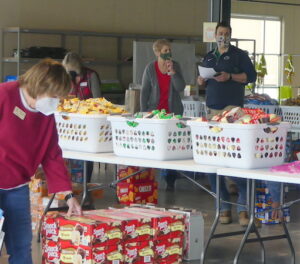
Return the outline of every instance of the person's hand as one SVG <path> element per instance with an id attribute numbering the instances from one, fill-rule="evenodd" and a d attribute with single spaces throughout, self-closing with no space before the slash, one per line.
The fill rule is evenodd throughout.
<path id="1" fill-rule="evenodd" d="M 174 75 L 176 73 L 173 67 L 173 61 L 171 60 L 167 60 L 166 63 L 167 67 L 167 71 L 169 75 Z"/>
<path id="2" fill-rule="evenodd" d="M 206 84 L 206 80 L 200 76 L 198 76 L 197 81 L 197 83 L 201 86 L 205 85 Z"/>
<path id="3" fill-rule="evenodd" d="M 282 216 L 282 215 L 280 210 L 276 210 L 272 211 L 272 218 L 273 220 L 277 220 L 277 219 L 281 220 Z M 281 205 L 280 204 L 279 202 L 273 202 L 271 206 L 273 207 L 271 208 L 277 208 Z"/>
<path id="4" fill-rule="evenodd" d="M 229 80 L 230 78 L 230 74 L 225 72 L 220 72 L 221 73 L 214 77 L 215 80 L 219 82 L 225 82 Z"/>
<path id="5" fill-rule="evenodd" d="M 69 208 L 67 214 L 70 218 L 71 215 L 82 215 L 82 210 L 80 205 L 75 197 L 71 197 L 73 198 L 68 199 L 67 204 Z"/>

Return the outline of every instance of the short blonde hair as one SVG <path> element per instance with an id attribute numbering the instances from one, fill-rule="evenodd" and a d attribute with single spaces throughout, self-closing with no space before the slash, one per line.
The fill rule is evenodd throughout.
<path id="1" fill-rule="evenodd" d="M 64 67 L 65 67 L 67 71 L 75 71 L 78 75 L 82 74 L 84 66 L 81 58 L 77 53 L 69 52 L 65 55 L 65 56 L 62 63 Z"/>
<path id="2" fill-rule="evenodd" d="M 67 96 L 70 91 L 71 87 L 71 80 L 69 75 L 65 69 L 62 64 L 52 59 L 44 59 L 38 63 L 33 66 L 22 75 L 19 77 L 20 86 L 25 88 L 28 93 L 31 97 L 35 99 L 39 96 L 44 95 L 52 96 L 63 97 Z"/>
<path id="3" fill-rule="evenodd" d="M 153 49 L 154 53 L 159 52 L 160 52 L 164 45 L 165 46 L 171 47 L 171 45 L 170 41 L 169 41 L 165 39 L 160 39 L 156 40 L 153 44 Z"/>

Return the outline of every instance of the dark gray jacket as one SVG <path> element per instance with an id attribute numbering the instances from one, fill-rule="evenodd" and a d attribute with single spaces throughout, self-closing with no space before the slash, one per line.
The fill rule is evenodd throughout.
<path id="1" fill-rule="evenodd" d="M 144 71 L 142 81 L 142 87 L 140 100 L 141 110 L 143 112 L 148 112 L 157 109 L 159 102 L 160 94 L 160 90 L 157 78 L 155 67 L 155 60 L 147 65 Z M 169 111 L 178 114 L 183 114 L 183 106 L 181 100 L 180 93 L 184 90 L 185 86 L 185 82 L 181 72 L 180 66 L 177 62 L 173 61 L 173 68 L 176 73 L 171 76 L 171 80 L 170 85 L 168 102 L 169 106 Z"/>

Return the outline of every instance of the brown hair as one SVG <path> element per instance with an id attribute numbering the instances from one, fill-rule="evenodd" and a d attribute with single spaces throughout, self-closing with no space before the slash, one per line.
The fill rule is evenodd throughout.
<path id="1" fill-rule="evenodd" d="M 25 88 L 29 95 L 34 99 L 41 95 L 64 97 L 70 92 L 71 86 L 71 80 L 69 75 L 61 63 L 51 59 L 44 59 L 38 63 L 33 66 L 22 75 L 19 77 L 20 86 Z"/>
<path id="2" fill-rule="evenodd" d="M 219 22 L 216 27 L 215 30 L 215 32 L 216 34 L 219 27 L 228 28 L 231 35 L 232 31 L 232 29 L 229 23 L 225 21 L 221 21 L 223 22 Z"/>
<path id="3" fill-rule="evenodd" d="M 154 53 L 159 52 L 160 52 L 164 45 L 165 46 L 171 47 L 171 45 L 170 41 L 166 40 L 168 39 L 159 39 L 157 40 L 153 43 L 153 49 Z"/>

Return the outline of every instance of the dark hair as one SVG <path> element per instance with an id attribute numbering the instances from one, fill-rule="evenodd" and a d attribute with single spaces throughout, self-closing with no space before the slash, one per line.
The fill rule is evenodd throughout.
<path id="1" fill-rule="evenodd" d="M 217 31 L 217 30 L 219 27 L 228 28 L 230 32 L 230 35 L 232 33 L 232 29 L 229 23 L 224 21 L 222 21 L 218 23 L 215 30 L 215 34 Z"/>

